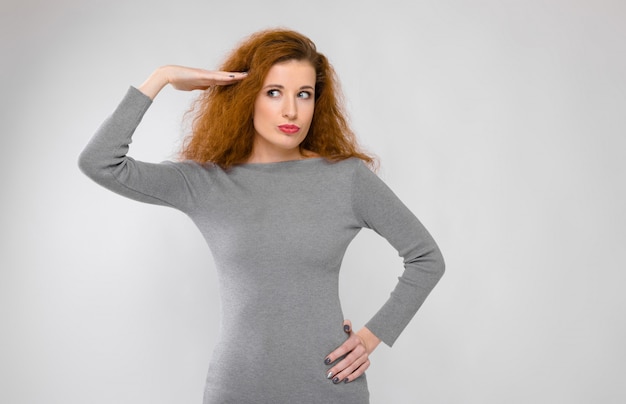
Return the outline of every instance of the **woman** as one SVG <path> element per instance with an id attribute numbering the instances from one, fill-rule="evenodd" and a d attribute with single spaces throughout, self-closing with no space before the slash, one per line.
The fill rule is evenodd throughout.
<path id="1" fill-rule="evenodd" d="M 265 30 L 252 35 L 233 51 L 218 72 L 169 65 L 159 68 L 137 89 L 131 87 L 117 109 L 102 125 L 79 158 L 80 168 L 92 179 L 115 192 L 140 201 L 173 207 L 186 213 L 199 227 L 213 254 L 218 272 L 222 304 L 220 336 L 210 363 L 204 398 L 204 403 L 368 403 L 369 397 L 364 371 L 370 366 L 369 356 L 381 341 L 391 346 L 445 271 L 438 246 L 418 220 L 368 167 L 374 160 L 360 150 L 341 110 L 334 73 L 327 60 L 304 35 L 288 30 Z M 349 243 L 363 227 L 371 228 L 387 239 L 404 258 L 405 269 L 388 301 L 359 332 L 353 333 L 349 321 L 343 321 L 338 294 L 338 274 L 342 258 Z M 183 148 L 181 161 L 156 164 L 138 162 L 126 156 L 132 134 L 155 97 L 167 83 L 180 90 L 205 90 L 197 101 L 191 136 Z"/>

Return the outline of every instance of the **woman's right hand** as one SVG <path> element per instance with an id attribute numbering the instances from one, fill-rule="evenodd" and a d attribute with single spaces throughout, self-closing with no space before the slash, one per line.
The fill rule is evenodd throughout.
<path id="1" fill-rule="evenodd" d="M 152 99 L 168 84 L 172 85 L 176 89 L 184 91 L 201 90 L 205 90 L 211 86 L 216 85 L 228 85 L 233 84 L 245 78 L 248 74 L 244 72 L 235 72 L 213 71 L 175 65 L 168 65 L 157 68 L 150 76 L 138 89 Z"/>

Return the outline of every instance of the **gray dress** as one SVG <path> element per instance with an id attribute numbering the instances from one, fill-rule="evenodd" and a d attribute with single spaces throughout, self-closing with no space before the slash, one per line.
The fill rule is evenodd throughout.
<path id="1" fill-rule="evenodd" d="M 226 171 L 213 164 L 202 165 L 194 162 L 165 162 L 158 164 L 135 161 L 126 155 L 132 135 L 151 103 L 148 97 L 131 87 L 117 109 L 100 127 L 79 158 L 79 166 L 85 174 L 108 189 L 135 200 L 179 209 L 193 220 L 207 241 L 217 267 L 221 299 L 220 336 L 210 362 L 203 403 L 273 403 L 322 403 L 363 404 L 369 401 L 366 377 L 335 385 L 325 377 L 329 366 L 324 364 L 325 357 L 347 339 L 342 327 L 343 316 L 338 295 L 338 274 L 346 248 L 361 228 L 370 228 L 388 240 L 403 258 L 405 268 L 388 300 L 365 326 L 390 347 L 443 274 L 443 259 L 435 242 L 418 220 L 384 183 L 357 158 L 334 163 L 321 158 L 263 164 L 243 164 Z"/>

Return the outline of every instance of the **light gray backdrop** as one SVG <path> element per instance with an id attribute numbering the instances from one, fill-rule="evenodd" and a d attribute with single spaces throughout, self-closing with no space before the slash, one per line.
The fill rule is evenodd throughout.
<path id="1" fill-rule="evenodd" d="M 2 190 L 0 272 L 0 403 L 200 403 L 218 319 L 216 279 L 209 251 L 194 225 L 178 211 L 128 201 L 93 184 L 77 170 L 76 157 L 96 128 L 118 103 L 129 85 L 139 85 L 156 66 L 169 63 L 215 68 L 228 50 L 247 34 L 265 27 L 286 26 L 308 34 L 335 65 L 342 81 L 353 123 L 365 146 L 381 158 L 381 176 L 429 228 L 445 252 L 448 272 L 392 350 L 383 346 L 373 354 L 369 376 L 373 403 L 624 403 L 626 299 L 624 295 L 626 225 L 625 134 L 626 124 L 626 3 L 620 0 L 551 0 L 301 1 L 156 1 L 3 0 L 1 8 L 0 186 Z M 340 284 L 345 313 L 359 328 L 385 300 L 402 267 L 393 249 L 371 232 L 362 232 L 348 251 Z M 132 156 L 158 162 L 174 155 L 182 134 L 181 118 L 193 96 L 167 89 L 158 98 L 136 135 Z"/>

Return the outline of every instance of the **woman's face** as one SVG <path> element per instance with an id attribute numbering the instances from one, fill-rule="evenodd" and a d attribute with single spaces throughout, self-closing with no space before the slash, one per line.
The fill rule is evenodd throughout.
<path id="1" fill-rule="evenodd" d="M 255 101 L 253 118 L 254 122 L 255 134 L 252 156 L 267 162 L 301 158 L 299 146 L 307 135 L 313 115 L 315 102 L 315 89 L 316 73 L 312 65 L 308 61 L 291 60 L 273 65 L 265 78 L 262 88 Z"/>

